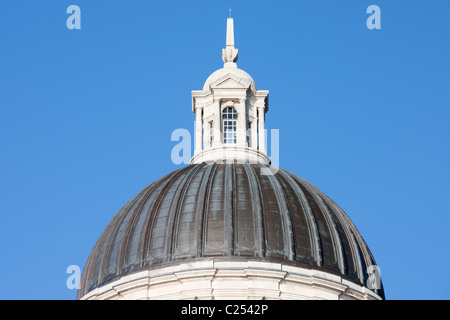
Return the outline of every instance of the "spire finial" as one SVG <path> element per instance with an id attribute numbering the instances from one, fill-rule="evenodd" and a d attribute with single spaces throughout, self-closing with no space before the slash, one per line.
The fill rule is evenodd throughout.
<path id="1" fill-rule="evenodd" d="M 234 39 L 234 21 L 232 17 L 231 16 L 231 7 L 230 10 L 230 16 L 227 20 L 226 44 L 226 48 L 224 49 L 223 50 L 222 57 L 224 62 L 227 63 L 231 62 L 233 63 L 237 61 L 238 57 L 238 51 L 239 50 L 234 47 L 235 44 Z"/>

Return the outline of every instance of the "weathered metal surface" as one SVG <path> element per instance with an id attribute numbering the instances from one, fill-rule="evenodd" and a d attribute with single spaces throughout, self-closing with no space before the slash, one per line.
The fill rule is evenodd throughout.
<path id="1" fill-rule="evenodd" d="M 260 170 L 266 166 L 259 164 L 202 164 L 188 166 L 173 172 L 151 184 L 132 199 L 120 210 L 108 225 L 89 256 L 82 277 L 78 298 L 95 288 L 129 273 L 144 269 L 158 268 L 190 259 L 245 259 L 280 262 L 291 265 L 317 269 L 337 274 L 358 284 L 366 285 L 368 266 L 375 265 L 374 258 L 358 231 L 344 211 L 318 189 L 306 181 L 282 169 L 273 175 L 263 175 Z M 375 292 L 384 297 L 383 289 Z"/>

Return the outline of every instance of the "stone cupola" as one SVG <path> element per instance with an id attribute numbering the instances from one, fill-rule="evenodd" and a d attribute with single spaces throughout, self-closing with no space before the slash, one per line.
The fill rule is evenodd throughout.
<path id="1" fill-rule="evenodd" d="M 270 160 L 267 155 L 265 132 L 265 114 L 268 110 L 268 90 L 257 90 L 255 82 L 249 74 L 237 67 L 238 51 L 235 47 L 234 36 L 234 21 L 231 17 L 227 19 L 226 47 L 222 52 L 222 58 L 224 62 L 224 67 L 216 71 L 207 79 L 202 90 L 192 92 L 192 110 L 195 114 L 195 149 L 191 164 L 214 161 L 235 160 L 245 163 L 258 163 L 269 164 Z"/>

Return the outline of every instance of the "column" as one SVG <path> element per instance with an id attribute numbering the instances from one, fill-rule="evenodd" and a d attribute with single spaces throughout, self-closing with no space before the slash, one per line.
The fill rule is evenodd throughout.
<path id="1" fill-rule="evenodd" d="M 215 148 L 220 147 L 222 139 L 221 124 L 221 112 L 220 101 L 215 101 L 214 104 L 214 117 L 213 124 L 214 136 L 213 147 Z"/>
<path id="2" fill-rule="evenodd" d="M 246 98 L 240 98 L 239 101 L 238 117 L 237 126 L 237 146 L 242 147 L 246 147 L 247 145 L 247 138 L 246 131 L 247 125 L 246 104 Z"/>
<path id="3" fill-rule="evenodd" d="M 257 135 L 257 119 L 255 115 L 254 119 L 256 119 L 252 122 L 251 127 L 251 136 L 252 142 L 251 140 L 252 149 L 257 149 L 258 138 Z"/>
<path id="4" fill-rule="evenodd" d="M 258 106 L 258 114 L 259 134 L 258 138 L 259 146 L 259 151 L 266 153 L 265 136 L 265 124 L 264 126 L 265 118 L 265 111 L 264 113 L 265 106 Z"/>
<path id="5" fill-rule="evenodd" d="M 249 117 L 248 121 L 250 121 L 250 111 L 251 113 L 252 118 L 251 127 L 251 148 L 256 150 L 258 145 L 258 140 L 257 131 L 258 125 L 257 120 L 258 122 L 257 114 L 257 110 L 256 106 L 253 105 L 250 110 L 250 107 L 249 110 Z"/>
<path id="6" fill-rule="evenodd" d="M 202 108 L 196 106 L 195 109 L 195 154 L 201 153 L 202 149 Z"/>
<path id="7" fill-rule="evenodd" d="M 203 150 L 207 149 L 209 146 L 209 123 L 204 120 L 202 122 L 203 131 L 202 134 Z M 203 117 L 204 119 L 204 114 Z"/>

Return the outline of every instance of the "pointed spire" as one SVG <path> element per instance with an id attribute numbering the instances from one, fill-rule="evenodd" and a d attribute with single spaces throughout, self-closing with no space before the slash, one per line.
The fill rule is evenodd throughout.
<path id="1" fill-rule="evenodd" d="M 222 50 L 222 57 L 224 62 L 227 63 L 231 62 L 232 63 L 236 62 L 238 59 L 238 51 L 239 50 L 234 47 L 235 44 L 234 39 L 234 21 L 232 17 L 231 16 L 231 7 L 230 10 L 230 16 L 227 20 L 226 44 L 226 48 Z"/>

